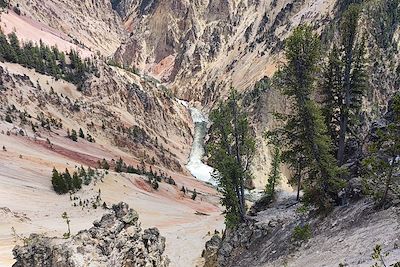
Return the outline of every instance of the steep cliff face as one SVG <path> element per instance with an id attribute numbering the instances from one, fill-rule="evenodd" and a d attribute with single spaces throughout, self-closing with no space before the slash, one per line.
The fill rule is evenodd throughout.
<path id="1" fill-rule="evenodd" d="M 295 26 L 304 23 L 309 23 L 320 33 L 327 50 L 337 38 L 337 28 L 345 5 L 352 2 L 331 0 L 323 1 L 276 0 L 272 1 L 207 1 L 164 0 L 146 1 L 127 1 L 116 1 L 114 7 L 121 16 L 130 35 L 129 39 L 123 43 L 116 53 L 116 58 L 128 65 L 134 65 L 165 82 L 182 98 L 201 101 L 205 106 L 212 106 L 214 102 L 224 96 L 231 85 L 240 91 L 249 90 L 262 78 L 273 74 L 282 59 L 281 52 L 284 40 Z M 369 102 L 378 102 L 381 108 L 388 97 L 399 86 L 396 71 L 398 59 L 399 37 L 398 1 L 382 0 L 364 3 L 363 16 L 360 22 L 360 36 L 365 35 L 369 54 L 371 91 L 369 97 Z"/>
<path id="2" fill-rule="evenodd" d="M 17 246 L 13 251 L 17 261 L 12 267 L 23 267 L 27 266 L 36 267 L 45 267 L 56 266 L 61 267 L 102 266 L 117 266 L 121 267 L 138 266 L 156 266 L 161 267 L 168 266 L 169 262 L 168 258 L 163 255 L 165 248 L 165 238 L 160 235 L 157 228 L 153 228 L 142 230 L 138 218 L 138 214 L 126 204 L 121 202 L 117 205 L 113 205 L 111 212 L 103 216 L 100 221 L 95 221 L 93 227 L 87 230 L 83 230 L 69 240 L 63 241 L 59 239 L 42 236 L 33 234 L 25 240 L 26 245 L 22 246 Z"/>
<path id="3" fill-rule="evenodd" d="M 272 74 L 276 68 L 278 61 L 277 53 L 281 47 L 283 40 L 291 29 L 300 23 L 309 22 L 318 27 L 322 26 L 322 21 L 327 21 L 331 17 L 335 1 L 293 1 L 287 0 L 271 1 L 186 1 L 182 0 L 172 1 L 122 1 L 115 7 L 122 16 L 126 27 L 131 33 L 131 38 L 116 52 L 116 57 L 127 64 L 132 64 L 144 69 L 170 84 L 173 89 L 182 97 L 192 100 L 199 100 L 206 104 L 212 104 L 220 95 L 224 95 L 227 88 L 232 85 L 241 90 L 247 89 L 264 76 Z M 142 57 L 136 55 L 141 53 Z"/>
<path id="4" fill-rule="evenodd" d="M 22 14 L 32 18 L 35 20 L 60 31 L 68 36 L 72 41 L 80 46 L 90 49 L 94 54 L 98 51 L 102 54 L 108 56 L 113 54 L 124 38 L 126 34 L 122 26 L 121 20 L 117 13 L 112 11 L 112 3 L 108 0 L 93 1 L 89 0 L 80 1 L 66 0 L 15 1 L 11 0 L 11 4 L 18 7 Z"/>
<path id="5" fill-rule="evenodd" d="M 19 123 L 20 127 L 30 135 L 51 135 L 56 131 L 61 130 L 58 134 L 66 136 L 68 131 L 83 129 L 85 134 L 89 134 L 95 138 L 100 145 L 116 147 L 136 157 L 138 162 L 142 161 L 147 164 L 163 166 L 167 169 L 179 172 L 184 172 L 183 165 L 189 152 L 191 138 L 190 117 L 185 107 L 180 104 L 171 96 L 167 89 L 130 72 L 98 62 L 98 73 L 89 77 L 78 90 L 75 85 L 52 78 L 14 64 L 1 63 L 0 68 L 1 72 L 0 77 L 4 90 L 0 91 L 0 96 L 3 100 L 0 109 L 0 114 L 9 114 L 15 124 Z M 50 120 L 61 122 L 63 126 L 59 129 L 51 126 L 49 130 L 38 128 L 32 132 L 31 125 L 39 125 L 41 120 Z M 23 121 L 18 120 L 18 114 L 25 111 L 28 117 Z M 18 74 L 24 72 L 24 77 Z"/>

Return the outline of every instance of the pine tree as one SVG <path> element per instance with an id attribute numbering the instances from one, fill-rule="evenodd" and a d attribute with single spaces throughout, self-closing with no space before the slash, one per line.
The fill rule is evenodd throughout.
<path id="1" fill-rule="evenodd" d="M 66 169 L 62 176 L 68 189 L 68 191 L 74 189 L 73 185 L 72 178 L 68 170 L 69 169 Z"/>
<path id="2" fill-rule="evenodd" d="M 54 191 L 59 194 L 64 194 L 68 192 L 68 187 L 63 178 L 62 174 L 61 174 L 54 168 L 53 167 L 52 176 L 52 183 Z"/>
<path id="3" fill-rule="evenodd" d="M 275 196 L 276 186 L 279 184 L 281 176 L 280 168 L 281 158 L 281 154 L 280 149 L 278 146 L 274 146 L 272 162 L 271 163 L 271 170 L 268 178 L 268 182 L 266 186 L 265 192 L 270 196 L 273 198 Z"/>
<path id="4" fill-rule="evenodd" d="M 364 41 L 357 43 L 358 23 L 360 15 L 360 6 L 356 4 L 352 4 L 344 14 L 340 29 L 341 35 L 341 39 L 342 61 L 344 66 L 343 73 L 343 83 L 339 101 L 340 108 L 339 129 L 337 156 L 337 161 L 339 166 L 342 166 L 345 161 L 345 157 L 346 137 L 350 131 L 354 130 L 351 126 L 357 126 L 357 122 L 360 115 L 361 99 L 364 90 L 366 86 L 364 57 L 365 52 L 364 45 Z"/>
<path id="5" fill-rule="evenodd" d="M 13 122 L 11 116 L 8 114 L 6 114 L 5 119 L 6 122 L 11 123 Z"/>
<path id="6" fill-rule="evenodd" d="M 79 131 L 79 137 L 84 139 L 85 137 L 84 133 L 83 132 L 82 128 L 80 128 Z"/>
<path id="7" fill-rule="evenodd" d="M 284 149 L 282 156 L 289 165 L 296 170 L 297 166 L 302 165 L 303 184 L 306 199 L 316 204 L 322 209 L 324 209 L 331 206 L 332 199 L 336 198 L 338 190 L 343 186 L 342 182 L 337 179 L 337 171 L 334 158 L 331 154 L 331 140 L 326 134 L 327 130 L 325 126 L 321 111 L 311 96 L 315 88 L 316 79 L 318 71 L 318 66 L 321 54 L 320 49 L 320 42 L 309 26 L 299 26 L 286 41 L 285 46 L 285 53 L 287 61 L 283 68 L 278 74 L 278 81 L 283 88 L 283 92 L 292 103 L 292 114 L 287 116 L 282 116 L 281 119 L 286 122 L 284 127 L 278 131 L 283 142 Z"/>
<path id="8" fill-rule="evenodd" d="M 65 211 L 62 215 L 62 218 L 66 221 L 68 228 L 68 232 L 63 234 L 64 238 L 68 239 L 69 238 L 71 234 L 70 227 L 70 220 L 68 215 Z"/>
<path id="9" fill-rule="evenodd" d="M 19 58 L 21 54 L 21 50 L 20 45 L 18 38 L 15 33 L 16 32 L 13 32 L 8 35 L 8 37 L 11 49 L 9 57 L 9 61 L 13 62 L 14 63 L 19 63 Z"/>
<path id="10" fill-rule="evenodd" d="M 116 162 L 115 169 L 116 172 L 123 172 L 125 167 L 125 164 L 122 158 L 120 156 L 120 159 Z"/>
<path id="11" fill-rule="evenodd" d="M 78 190 L 82 188 L 82 179 L 79 177 L 77 172 L 75 172 L 73 173 L 72 182 L 73 188 L 76 190 Z"/>
<path id="12" fill-rule="evenodd" d="M 324 67 L 322 80 L 321 87 L 321 91 L 323 98 L 323 102 L 322 113 L 325 119 L 325 123 L 327 126 L 328 132 L 335 147 L 337 147 L 339 135 L 338 129 L 339 129 L 340 114 L 339 114 L 343 96 L 342 98 L 341 92 L 342 90 L 343 64 L 340 57 L 340 52 L 336 45 L 334 45 L 328 57 L 328 61 Z"/>
<path id="13" fill-rule="evenodd" d="M 102 162 L 101 163 L 102 168 L 106 170 L 109 170 L 110 166 L 106 159 L 103 158 Z"/>
<path id="14" fill-rule="evenodd" d="M 255 142 L 245 113 L 241 111 L 238 101 L 238 94 L 233 88 L 227 101 L 219 103 L 218 108 L 211 113 L 210 118 L 213 124 L 211 129 L 210 138 L 211 141 L 208 147 L 209 157 L 209 161 L 216 170 L 213 176 L 217 181 L 222 194 L 221 203 L 226 208 L 225 215 L 225 220 L 227 227 L 232 227 L 245 220 L 244 182 L 252 177 L 249 168 L 255 149 Z"/>
<path id="15" fill-rule="evenodd" d="M 72 129 L 71 131 L 70 138 L 72 140 L 75 142 L 77 142 L 78 139 L 76 130 Z"/>
<path id="16" fill-rule="evenodd" d="M 393 97 L 393 98 L 389 106 L 390 116 L 388 125 L 383 129 L 378 129 L 375 140 L 370 144 L 369 149 L 370 155 L 364 159 L 363 163 L 365 167 L 365 176 L 366 186 L 369 192 L 377 199 L 379 206 L 383 207 L 387 203 L 389 192 L 398 198 L 400 197 L 400 114 L 400 92 Z"/>
<path id="17" fill-rule="evenodd" d="M 195 188 L 194 191 L 193 191 L 191 199 L 194 200 L 197 198 L 197 192 Z"/>

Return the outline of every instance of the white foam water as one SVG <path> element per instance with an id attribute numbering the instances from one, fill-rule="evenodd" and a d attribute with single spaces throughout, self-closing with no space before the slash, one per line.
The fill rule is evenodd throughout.
<path id="1" fill-rule="evenodd" d="M 207 165 L 202 162 L 202 159 L 205 153 L 204 144 L 204 139 L 206 135 L 207 130 L 208 118 L 199 110 L 193 107 L 189 107 L 188 103 L 179 99 L 178 102 L 186 107 L 188 107 L 194 124 L 194 137 L 192 146 L 191 151 L 188 162 L 186 166 L 193 176 L 198 179 L 212 184 L 216 186 L 216 181 L 212 178 L 212 174 L 214 170 L 212 167 Z"/>

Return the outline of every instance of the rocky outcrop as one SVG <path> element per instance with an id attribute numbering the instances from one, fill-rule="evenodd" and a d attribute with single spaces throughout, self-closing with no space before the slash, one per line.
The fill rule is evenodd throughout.
<path id="1" fill-rule="evenodd" d="M 138 214 L 126 204 L 121 202 L 117 205 L 113 205 L 112 209 L 102 217 L 100 221 L 95 221 L 93 227 L 88 230 L 80 231 L 77 235 L 66 241 L 34 234 L 29 237 L 25 246 L 16 246 L 13 251 L 16 261 L 13 267 L 49 267 L 53 266 L 62 267 L 103 266 L 129 267 L 138 266 L 148 267 L 153 266 L 161 267 L 168 266 L 169 262 L 168 258 L 163 255 L 165 248 L 165 238 L 161 236 L 157 228 L 146 229 L 142 231 L 138 218 Z"/>
<path id="2" fill-rule="evenodd" d="M 205 247 L 203 251 L 202 256 L 205 260 L 205 262 L 204 267 L 212 267 L 217 265 L 218 259 L 218 252 L 221 245 L 222 241 L 221 237 L 219 235 L 215 234 L 210 240 L 206 242 Z"/>
<path id="3" fill-rule="evenodd" d="M 396 263 L 400 257 L 400 250 L 397 244 L 400 231 L 398 224 L 400 208 L 396 207 L 378 211 L 374 210 L 374 202 L 366 199 L 354 202 L 347 206 L 337 207 L 328 216 L 319 216 L 311 209 L 306 208 L 292 199 L 282 198 L 266 209 L 257 213 L 246 223 L 240 225 L 235 229 L 227 230 L 222 241 L 211 239 L 207 244 L 203 255 L 206 267 L 266 266 L 271 267 L 279 267 L 286 266 L 290 267 L 305 266 L 313 267 L 326 266 L 371 266 L 375 263 L 371 257 L 373 249 L 377 244 L 381 244 L 383 252 L 388 253 L 385 260 L 391 264 Z"/>

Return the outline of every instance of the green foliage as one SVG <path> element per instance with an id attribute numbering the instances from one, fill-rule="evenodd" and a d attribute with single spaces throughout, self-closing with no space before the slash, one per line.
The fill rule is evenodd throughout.
<path id="1" fill-rule="evenodd" d="M 79 137 L 84 139 L 85 137 L 85 136 L 82 129 L 80 127 L 79 132 Z"/>
<path id="2" fill-rule="evenodd" d="M 343 187 L 343 183 L 337 178 L 338 169 L 331 151 L 331 140 L 326 133 L 327 131 L 321 111 L 311 96 L 315 89 L 318 66 L 320 59 L 320 42 L 309 26 L 300 26 L 294 30 L 293 34 L 286 40 L 285 53 L 287 62 L 277 75 L 277 82 L 283 89 L 283 93 L 291 101 L 292 115 L 277 114 L 277 118 L 283 122 L 284 126 L 266 134 L 270 138 L 275 138 L 282 141 L 282 160 L 295 170 L 295 176 L 298 181 L 299 189 L 302 178 L 306 201 L 317 205 L 321 209 L 326 209 L 330 207 L 339 190 Z"/>
<path id="3" fill-rule="evenodd" d="M 99 167 L 102 169 L 109 170 L 110 168 L 110 166 L 106 159 L 103 158 L 103 160 L 99 162 Z"/>
<path id="4" fill-rule="evenodd" d="M 268 77 L 264 77 L 255 84 L 254 88 L 250 91 L 245 93 L 243 97 L 242 105 L 246 107 L 250 106 L 253 103 L 257 103 L 259 100 L 261 95 L 269 89 L 270 89 L 271 85 L 271 81 Z"/>
<path id="5" fill-rule="evenodd" d="M 11 123 L 12 123 L 12 119 L 10 115 L 8 114 L 6 114 L 5 119 L 6 122 Z"/>
<path id="6" fill-rule="evenodd" d="M 0 8 L 4 8 L 8 7 L 9 0 L 0 0 Z"/>
<path id="7" fill-rule="evenodd" d="M 400 262 L 394 263 L 389 265 L 386 263 L 386 259 L 389 255 L 389 252 L 383 253 L 381 246 L 382 245 L 377 244 L 374 248 L 373 250 L 373 254 L 371 256 L 374 261 L 375 259 L 375 263 L 370 267 L 384 267 L 389 266 L 396 267 L 400 267 Z"/>
<path id="8" fill-rule="evenodd" d="M 75 172 L 73 173 L 72 182 L 72 187 L 77 190 L 81 189 L 82 187 L 82 179 L 79 177 L 77 172 Z"/>
<path id="9" fill-rule="evenodd" d="M 154 178 L 151 182 L 152 188 L 156 190 L 158 190 L 159 186 L 158 181 L 155 179 Z"/>
<path id="10" fill-rule="evenodd" d="M 65 194 L 69 192 L 74 192 L 79 190 L 82 188 L 82 184 L 83 182 L 82 178 L 86 178 L 88 174 L 86 174 L 86 172 L 82 166 L 80 170 L 79 168 L 77 173 L 76 170 L 71 177 L 71 175 L 68 169 L 66 169 L 64 173 L 60 172 L 59 172 L 54 168 L 53 167 L 52 175 L 52 179 L 51 179 L 54 191 L 59 194 Z"/>
<path id="11" fill-rule="evenodd" d="M 116 172 L 125 172 L 126 168 L 126 165 L 120 156 L 120 159 L 116 162 L 115 169 Z"/>
<path id="12" fill-rule="evenodd" d="M 389 193 L 392 193 L 392 197 L 400 198 L 400 180 L 398 176 L 400 169 L 400 99 L 400 95 L 398 92 L 393 98 L 389 107 L 391 116 L 390 121 L 386 127 L 377 131 L 375 140 L 369 145 L 369 156 L 363 160 L 365 185 L 368 193 L 374 196 L 379 203 L 380 207 L 386 204 Z"/>
<path id="13" fill-rule="evenodd" d="M 301 214 L 305 214 L 309 212 L 310 209 L 308 205 L 306 204 L 308 203 L 304 203 L 304 204 L 299 207 L 298 207 L 296 211 Z"/>
<path id="14" fill-rule="evenodd" d="M 400 22 L 400 0 L 377 0 L 373 1 L 368 1 L 367 6 L 368 17 L 371 18 L 369 22 L 373 25 L 370 28 L 371 32 L 375 39 L 379 47 L 388 50 L 392 49 L 390 47 L 396 48 L 397 44 L 394 42 L 393 37 Z"/>
<path id="15" fill-rule="evenodd" d="M 75 142 L 77 142 L 78 138 L 76 130 L 72 129 L 71 131 L 71 135 L 70 133 L 69 138 Z"/>
<path id="16" fill-rule="evenodd" d="M 18 38 L 14 32 L 6 36 L 0 30 L 0 60 L 19 64 L 25 67 L 35 69 L 37 72 L 55 77 L 57 79 L 62 79 L 71 82 L 80 87 L 87 78 L 87 73 L 93 73 L 95 69 L 92 63 L 89 59 L 83 60 L 76 51 L 72 50 L 66 55 L 64 52 L 60 52 L 57 47 L 49 47 L 40 41 L 39 45 L 29 42 L 21 44 Z M 68 65 L 67 63 L 66 57 L 68 56 L 70 62 Z"/>
<path id="17" fill-rule="evenodd" d="M 222 194 L 221 202 L 225 209 L 225 222 L 228 227 L 232 227 L 244 220 L 245 213 L 244 192 L 244 181 L 251 178 L 251 174 L 249 167 L 255 151 L 255 142 L 245 113 L 241 111 L 238 102 L 237 92 L 233 88 L 227 101 L 219 103 L 217 108 L 211 112 L 210 117 L 212 124 L 210 135 L 210 141 L 207 149 L 209 156 L 209 162 L 215 169 L 213 176 L 218 183 L 219 189 Z"/>
<path id="18" fill-rule="evenodd" d="M 351 4 L 343 15 L 342 21 L 340 25 L 340 37 L 341 42 L 339 48 L 340 53 L 336 54 L 336 60 L 339 60 L 343 66 L 342 70 L 335 72 L 336 77 L 333 79 L 341 82 L 338 86 L 339 88 L 336 99 L 337 103 L 335 108 L 332 112 L 338 110 L 339 115 L 336 120 L 336 124 L 339 129 L 339 133 L 337 139 L 337 161 L 340 167 L 345 163 L 345 150 L 348 133 L 352 133 L 353 136 L 357 138 L 360 131 L 360 119 L 362 99 L 367 84 L 365 67 L 365 39 L 360 37 L 357 42 L 358 32 L 358 23 L 361 11 L 361 6 L 357 4 Z M 330 88 L 325 88 L 325 93 Z M 325 76 L 330 74 L 326 72 Z M 330 89 L 334 91 L 335 87 Z"/>
<path id="19" fill-rule="evenodd" d="M 304 226 L 299 225 L 295 227 L 292 234 L 292 238 L 296 241 L 306 241 L 312 237 L 312 232 L 311 228 L 309 224 L 302 225 Z"/>
<path id="20" fill-rule="evenodd" d="M 197 196 L 197 192 L 195 188 L 194 191 L 193 191 L 191 199 L 194 200 L 195 200 Z"/>
<path id="21" fill-rule="evenodd" d="M 136 70 L 136 68 L 132 66 L 124 65 L 120 64 L 118 61 L 112 60 L 108 60 L 107 63 L 110 66 L 119 67 L 117 68 L 123 69 L 127 71 L 137 75 L 139 72 L 137 68 Z"/>
<path id="22" fill-rule="evenodd" d="M 341 93 L 342 87 L 343 63 L 340 58 L 340 52 L 337 46 L 335 44 L 328 56 L 328 62 L 324 66 L 322 76 L 321 87 L 321 91 L 323 98 L 322 114 L 323 114 L 328 131 L 328 132 L 334 145 L 337 146 L 339 137 L 338 124 L 340 120 L 340 115 L 339 111 L 341 104 L 343 98 Z"/>
<path id="23" fill-rule="evenodd" d="M 275 145 L 273 152 L 273 156 L 271 164 L 271 170 L 268 178 L 268 182 L 266 186 L 265 192 L 273 198 L 275 196 L 275 192 L 276 188 L 280 181 L 281 177 L 280 167 L 281 159 L 281 152 L 279 147 Z"/>
<path id="24" fill-rule="evenodd" d="M 63 175 L 58 172 L 55 168 L 53 168 L 52 175 L 52 183 L 54 191 L 59 194 L 64 194 L 68 192 L 69 191 L 68 186 L 66 182 L 63 178 Z"/>

